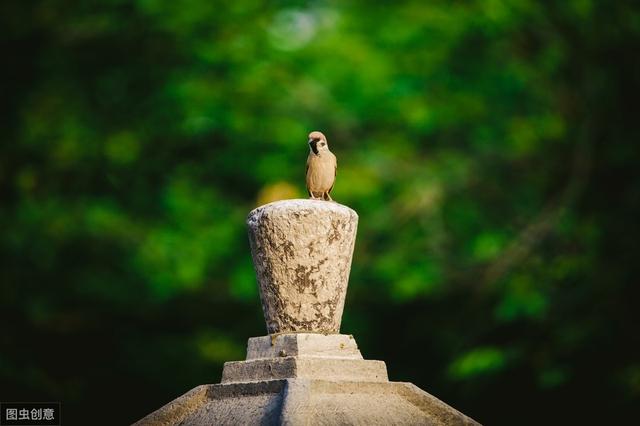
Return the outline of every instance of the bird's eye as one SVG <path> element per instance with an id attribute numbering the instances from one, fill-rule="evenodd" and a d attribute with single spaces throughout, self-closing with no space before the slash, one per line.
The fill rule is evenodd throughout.
<path id="1" fill-rule="evenodd" d="M 325 146 L 325 143 L 323 142 L 319 145 L 324 146 Z"/>

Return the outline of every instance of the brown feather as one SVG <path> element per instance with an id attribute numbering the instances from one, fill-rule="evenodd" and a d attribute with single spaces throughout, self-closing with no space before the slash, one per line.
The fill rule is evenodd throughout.
<path id="1" fill-rule="evenodd" d="M 335 183 L 337 163 L 335 155 L 328 151 L 322 151 L 318 154 L 310 153 L 307 160 L 306 183 L 307 189 L 311 196 L 315 197 L 317 193 L 319 197 L 324 197 L 324 194 L 331 191 Z"/>

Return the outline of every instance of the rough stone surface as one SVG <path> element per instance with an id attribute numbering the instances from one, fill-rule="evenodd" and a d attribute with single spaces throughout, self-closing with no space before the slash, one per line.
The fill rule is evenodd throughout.
<path id="1" fill-rule="evenodd" d="M 268 333 L 311 331 L 326 333 L 339 333 L 356 235 L 358 216 L 352 209 L 336 203 L 316 200 L 286 200 L 268 204 L 251 211 L 247 220 L 252 255 L 258 281 Z"/>
<path id="2" fill-rule="evenodd" d="M 211 385 L 200 385 L 165 405 L 159 409 L 153 412 L 134 424 L 135 425 L 175 425 L 194 411 L 205 404 L 209 398 L 208 393 Z"/>
<path id="3" fill-rule="evenodd" d="M 382 381 L 388 381 L 387 371 L 385 363 L 381 361 L 356 359 L 323 358 L 303 357 L 286 357 L 274 359 L 261 359 L 246 361 L 225 362 L 221 383 L 226 383 L 256 381 L 292 378 L 316 379 L 377 382 Z"/>
<path id="4" fill-rule="evenodd" d="M 339 358 L 354 359 L 363 359 L 355 340 L 351 335 L 332 334 L 328 335 L 308 333 L 296 333 L 294 334 L 280 334 L 249 338 L 247 346 L 247 360 L 284 357 L 288 356 L 307 357 Z"/>
<path id="5" fill-rule="evenodd" d="M 199 386 L 135 423 L 139 426 L 156 425 L 384 425 L 474 425 L 478 423 L 410 383 L 388 382 L 385 362 L 364 360 L 353 337 L 338 334 L 344 305 L 357 226 L 358 216 L 353 210 L 335 203 L 315 200 L 290 200 L 268 204 L 254 210 L 248 216 L 249 236 L 269 336 L 251 338 L 248 343 L 246 361 L 225 362 L 221 384 Z"/>
<path id="6" fill-rule="evenodd" d="M 285 379 L 248 383 L 209 385 L 199 387 L 181 397 L 186 408 L 176 411 L 175 402 L 168 404 L 136 423 L 137 426 L 160 425 L 189 425 L 193 426 L 216 425 L 432 425 L 436 426 L 477 425 L 479 424 L 431 395 L 408 383 L 388 382 L 354 382 L 300 379 Z"/>
<path id="7" fill-rule="evenodd" d="M 223 385 L 202 385 L 197 387 L 133 424 L 135 426 L 204 425 L 251 425 L 278 424 L 282 400 L 282 394 L 285 389 L 286 381 L 280 380 L 276 381 Z"/>

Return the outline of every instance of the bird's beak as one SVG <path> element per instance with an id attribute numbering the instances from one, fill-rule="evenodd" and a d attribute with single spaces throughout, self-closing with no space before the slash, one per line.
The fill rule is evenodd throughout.
<path id="1" fill-rule="evenodd" d="M 309 138 L 308 143 L 310 146 L 313 142 L 313 140 L 311 139 L 310 140 Z"/>

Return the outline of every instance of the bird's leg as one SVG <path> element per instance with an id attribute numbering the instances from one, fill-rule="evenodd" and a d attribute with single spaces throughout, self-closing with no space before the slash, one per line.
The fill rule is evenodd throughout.
<path id="1" fill-rule="evenodd" d="M 330 192 L 327 192 L 323 194 L 327 196 L 326 197 L 325 200 L 328 201 L 333 201 L 329 193 Z"/>

